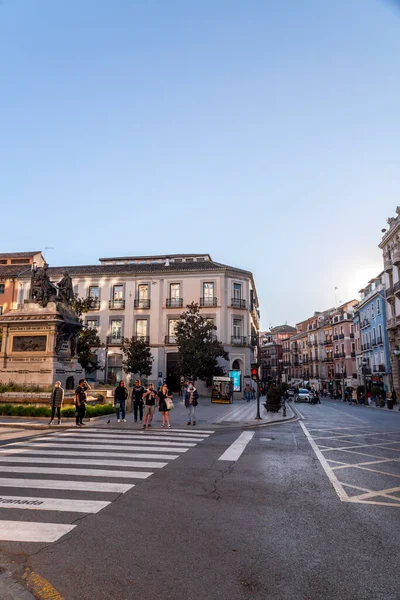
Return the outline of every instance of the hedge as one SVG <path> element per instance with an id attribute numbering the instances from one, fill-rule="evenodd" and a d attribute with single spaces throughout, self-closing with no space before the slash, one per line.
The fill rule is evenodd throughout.
<path id="1" fill-rule="evenodd" d="M 23 392 L 36 393 L 51 392 L 52 388 L 51 386 L 44 386 L 35 385 L 31 384 L 25 385 L 18 384 L 12 381 L 7 382 L 9 383 L 4 383 L 0 382 L 0 393 L 15 392 Z"/>
<path id="2" fill-rule="evenodd" d="M 22 406 L 24 405 L 17 405 L 5 404 L 0 406 L 0 415 L 5 416 L 39 417 L 51 417 L 51 409 L 47 407 L 37 407 L 30 405 Z M 104 405 L 86 406 L 86 418 L 89 418 L 103 415 L 112 414 L 115 412 L 114 406 L 109 404 Z M 75 417 L 75 407 L 70 407 L 61 410 L 61 414 L 63 418 Z"/>

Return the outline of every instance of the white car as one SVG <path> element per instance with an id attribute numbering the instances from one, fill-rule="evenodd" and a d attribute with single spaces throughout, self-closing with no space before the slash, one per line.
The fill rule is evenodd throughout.
<path id="1" fill-rule="evenodd" d="M 300 387 L 298 393 L 295 398 L 295 402 L 304 402 L 308 403 L 310 399 L 310 394 L 308 390 Z"/>

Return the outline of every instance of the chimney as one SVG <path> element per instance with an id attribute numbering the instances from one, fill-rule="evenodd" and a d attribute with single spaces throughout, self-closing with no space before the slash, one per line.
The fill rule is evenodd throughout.
<path id="1" fill-rule="evenodd" d="M 170 266 L 170 258 L 168 257 L 166 257 L 165 266 Z"/>

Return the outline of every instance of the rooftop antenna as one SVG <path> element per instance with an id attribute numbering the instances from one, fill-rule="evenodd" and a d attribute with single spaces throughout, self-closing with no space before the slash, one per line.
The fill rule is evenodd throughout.
<path id="1" fill-rule="evenodd" d="M 54 250 L 54 247 L 49 246 L 45 246 L 43 254 L 43 258 L 47 257 L 46 256 L 47 249 L 48 250 Z"/>
<path id="2" fill-rule="evenodd" d="M 334 288 L 335 300 L 335 307 L 336 309 L 338 305 L 337 298 L 337 290 L 340 288 L 336 287 Z"/>

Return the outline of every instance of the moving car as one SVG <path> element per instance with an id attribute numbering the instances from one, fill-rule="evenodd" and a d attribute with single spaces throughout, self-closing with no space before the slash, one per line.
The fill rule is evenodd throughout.
<path id="1" fill-rule="evenodd" d="M 310 393 L 307 389 L 303 388 L 299 388 L 299 390 L 297 395 L 295 398 L 295 402 L 304 402 L 308 403 L 310 400 Z"/>

